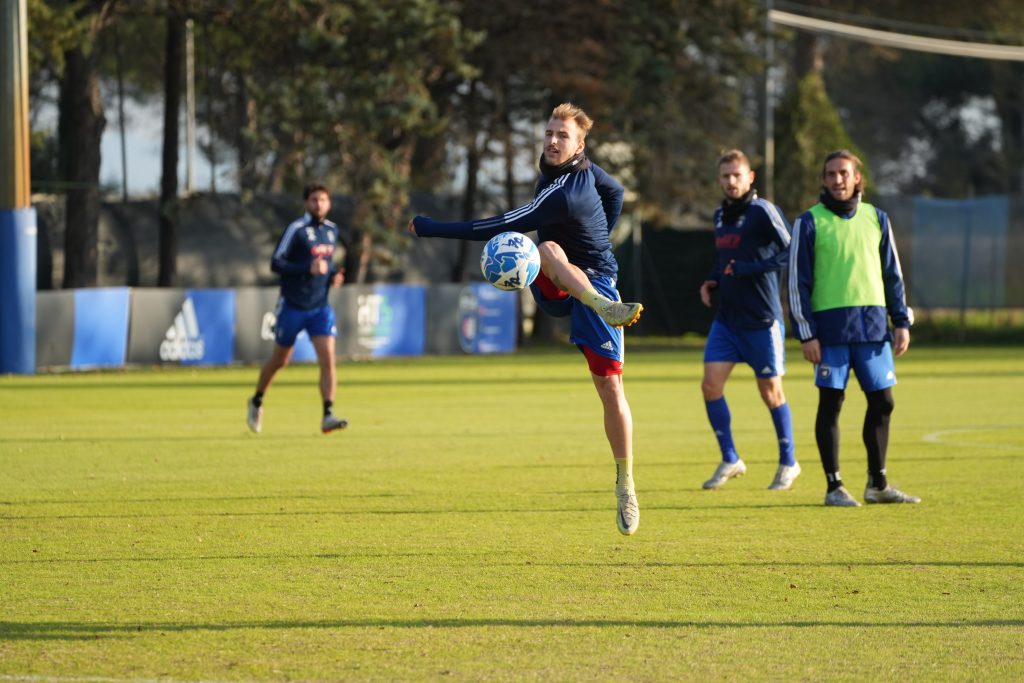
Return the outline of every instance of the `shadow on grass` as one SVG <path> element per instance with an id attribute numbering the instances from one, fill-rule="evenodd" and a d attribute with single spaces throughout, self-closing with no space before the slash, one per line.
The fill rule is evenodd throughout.
<path id="1" fill-rule="evenodd" d="M 183 379 L 176 381 L 136 381 L 113 382 L 103 378 L 84 380 L 75 377 L 72 381 L 59 381 L 44 380 L 3 387 L 10 391 L 44 391 L 105 390 L 130 391 L 134 389 L 183 390 L 194 392 L 198 389 L 238 389 L 243 399 L 252 393 L 253 379 L 247 378 L 234 381 L 201 381 L 194 383 Z M 589 384 L 585 365 L 577 372 L 563 375 L 541 374 L 534 372 L 527 373 L 516 370 L 508 373 L 479 373 L 485 376 L 468 376 L 456 378 L 430 377 L 429 387 L 492 386 L 501 381 L 512 381 L 519 387 L 531 385 L 560 385 L 579 382 Z M 358 388 L 407 387 L 422 391 L 424 386 L 423 378 L 346 378 L 342 383 L 347 388 Z M 630 377 L 630 384 L 669 383 L 682 383 L 679 376 L 638 374 Z M 274 379 L 274 387 L 307 387 L 311 384 L 309 378 Z M 1014 373 L 996 373 L 991 375 L 1004 377 Z M 255 371 L 252 378 L 259 374 Z"/>
<path id="2" fill-rule="evenodd" d="M 754 629 L 773 628 L 796 629 L 831 628 L 855 629 L 876 628 L 933 628 L 937 629 L 994 628 L 1016 629 L 1024 626 L 1024 619 L 1000 619 L 900 621 L 812 620 L 784 621 L 699 621 L 677 620 L 581 619 L 450 618 L 424 619 L 348 619 L 313 621 L 266 621 L 207 623 L 143 622 L 133 623 L 16 622 L 0 621 L 0 640 L 91 640 L 103 638 L 127 638 L 135 634 L 280 630 L 405 629 L 449 629 L 509 627 L 519 629 L 578 628 L 715 629 Z"/>
<path id="3" fill-rule="evenodd" d="M 921 567 L 974 569 L 985 568 L 1024 568 L 1024 561 L 885 560 L 813 562 L 764 560 L 752 561 L 669 562 L 637 560 L 633 562 L 620 561 L 568 562 L 540 562 L 528 559 L 517 561 L 492 561 L 495 555 L 506 558 L 505 551 L 482 551 L 457 552 L 459 558 L 473 557 L 486 558 L 485 562 L 488 567 L 500 566 L 517 567 L 547 567 L 562 568 L 571 567 L 676 568 L 693 569 L 756 568 L 885 567 Z M 258 561 L 264 562 L 297 561 L 339 561 L 343 560 L 440 557 L 449 562 L 454 554 L 449 548 L 435 551 L 407 552 L 293 553 L 254 553 L 244 554 L 153 556 L 88 558 L 37 558 L 0 560 L 0 565 L 52 564 L 58 565 L 137 563 L 164 563 Z"/>
<path id="4" fill-rule="evenodd" d="M 437 515 L 454 515 L 604 513 L 609 507 L 575 507 L 545 508 L 531 506 L 516 508 L 436 509 L 328 510 L 303 510 L 225 511 L 203 512 L 190 510 L 185 512 L 149 513 L 115 513 L 32 515 L 0 514 L 0 521 L 8 520 L 31 521 L 126 519 L 205 518 L 235 518 L 316 516 L 325 517 L 418 516 Z M 775 504 L 709 505 L 646 505 L 645 510 L 688 511 L 758 510 L 769 509 L 822 508 L 821 503 L 779 503 Z"/>

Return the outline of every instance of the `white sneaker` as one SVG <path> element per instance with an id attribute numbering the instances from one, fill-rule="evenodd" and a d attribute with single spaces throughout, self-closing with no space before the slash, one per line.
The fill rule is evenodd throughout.
<path id="1" fill-rule="evenodd" d="M 793 466 L 779 465 L 778 469 L 772 482 L 767 489 L 771 490 L 789 490 L 792 486 L 795 480 L 800 474 L 802 470 L 798 462 L 794 462 Z"/>
<path id="2" fill-rule="evenodd" d="M 635 533 L 638 528 L 640 519 L 640 513 L 634 489 L 621 487 L 616 486 L 617 506 L 617 527 L 621 534 L 626 535 L 631 535 Z"/>
<path id="3" fill-rule="evenodd" d="M 877 489 L 869 487 L 865 488 L 864 498 L 865 502 L 870 504 L 881 503 L 918 503 L 922 500 L 918 497 L 907 494 L 892 485 L 888 485 L 885 489 Z"/>
<path id="4" fill-rule="evenodd" d="M 704 482 L 703 489 L 717 489 L 724 485 L 729 479 L 741 476 L 746 473 L 746 467 L 744 462 L 740 458 L 736 462 L 732 463 L 721 462 L 710 479 Z"/>
<path id="5" fill-rule="evenodd" d="M 642 304 L 638 303 L 627 303 L 612 301 L 603 307 L 598 313 L 603 320 L 608 324 L 614 327 L 625 327 L 634 324 L 639 318 L 644 308 Z"/>
<path id="6" fill-rule="evenodd" d="M 327 434 L 333 431 L 343 429 L 349 425 L 346 419 L 339 418 L 332 414 L 328 414 L 323 417 L 321 428 L 322 433 Z"/>
<path id="7" fill-rule="evenodd" d="M 845 487 L 841 486 L 833 491 L 826 493 L 823 503 L 827 506 L 852 507 L 860 507 L 861 505 L 848 491 Z"/>
<path id="8" fill-rule="evenodd" d="M 256 406 L 251 396 L 247 403 L 247 424 L 250 430 L 255 433 L 261 433 L 262 425 L 263 410 L 262 406 Z"/>

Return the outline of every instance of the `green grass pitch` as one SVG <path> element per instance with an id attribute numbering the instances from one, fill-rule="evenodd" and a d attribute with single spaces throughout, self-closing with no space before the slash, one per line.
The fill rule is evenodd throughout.
<path id="1" fill-rule="evenodd" d="M 0 680 L 67 681 L 404 680 L 1021 680 L 1024 676 L 1024 358 L 1021 348 L 913 348 L 897 364 L 896 406 L 889 455 L 890 480 L 924 500 L 920 505 L 823 508 L 824 481 L 812 436 L 816 396 L 809 367 L 791 345 L 785 388 L 794 414 L 798 456 L 805 470 L 791 492 L 766 491 L 776 465 L 775 435 L 748 368 L 738 367 L 727 388 L 737 445 L 750 471 L 716 493 L 700 490 L 719 458 L 700 397 L 701 352 L 696 348 L 630 350 L 625 381 L 635 420 L 635 474 L 643 519 L 636 537 L 621 537 L 615 528 L 614 469 L 601 427 L 600 406 L 581 357 L 574 351 L 341 363 L 337 412 L 352 421 L 346 432 L 321 436 L 315 366 L 287 367 L 267 396 L 263 435 L 246 431 L 243 407 L 256 379 L 257 368 L 138 370 L 0 378 Z M 843 413 L 842 468 L 851 492 L 861 498 L 866 462 L 859 430 L 865 399 L 853 385 Z"/>

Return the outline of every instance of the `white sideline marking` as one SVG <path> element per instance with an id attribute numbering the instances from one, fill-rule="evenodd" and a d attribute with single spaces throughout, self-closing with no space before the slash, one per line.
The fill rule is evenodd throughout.
<path id="1" fill-rule="evenodd" d="M 933 431 L 922 436 L 922 441 L 930 443 L 940 443 L 948 445 L 967 446 L 974 448 L 985 448 L 1001 450 L 1020 451 L 1019 447 L 1003 443 L 990 444 L 967 441 L 951 441 L 946 439 L 947 436 L 957 434 L 968 434 L 993 431 L 1016 430 L 1022 430 L 1022 425 L 996 425 L 984 427 L 967 427 Z"/>

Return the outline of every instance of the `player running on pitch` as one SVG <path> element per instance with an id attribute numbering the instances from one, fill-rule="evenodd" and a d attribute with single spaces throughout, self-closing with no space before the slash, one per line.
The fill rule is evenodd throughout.
<path id="1" fill-rule="evenodd" d="M 780 297 L 781 270 L 787 261 L 790 238 L 788 226 L 778 207 L 758 197 L 753 185 L 755 175 L 745 154 L 739 150 L 729 150 L 719 158 L 717 177 L 725 199 L 714 215 L 714 230 L 717 258 L 711 273 L 700 288 L 701 301 L 711 307 L 711 289 L 719 291 L 719 307 L 709 332 L 705 348 L 702 387 L 708 418 L 719 443 L 722 459 L 712 477 L 703 484 L 704 489 L 718 489 L 730 479 L 746 473 L 746 466 L 736 451 L 732 436 L 730 412 L 724 394 L 725 383 L 737 362 L 745 362 L 753 368 L 759 393 L 770 412 L 778 441 L 779 465 L 769 490 L 787 490 L 802 470 L 795 459 L 791 413 L 783 391 L 782 376 L 785 372 L 783 315 Z"/>
<path id="2" fill-rule="evenodd" d="M 622 327 L 632 325 L 644 309 L 640 303 L 621 303 L 615 284 L 618 266 L 613 255 L 609 236 L 621 213 L 624 191 L 620 184 L 585 156 L 585 139 L 594 121 L 576 105 L 565 103 L 554 108 L 546 127 L 535 198 L 528 204 L 498 216 L 467 222 L 439 222 L 420 215 L 409 222 L 408 230 L 421 237 L 442 237 L 484 241 L 504 231 L 537 232 L 542 272 L 530 288 L 540 308 L 553 317 L 571 316 L 571 340 L 585 355 L 604 414 L 604 428 L 617 467 L 616 494 L 618 502 L 617 527 L 625 536 L 635 533 L 639 524 L 639 512 L 632 475 L 632 419 L 622 380 L 624 352 Z"/>
<path id="3" fill-rule="evenodd" d="M 339 239 L 338 226 L 326 218 L 331 206 L 328 190 L 324 185 L 314 184 L 306 187 L 304 193 L 305 215 L 288 226 L 279 241 L 272 258 L 271 269 L 280 275 L 281 293 L 276 312 L 274 351 L 261 369 L 255 393 L 247 402 L 247 423 L 252 432 L 259 433 L 262 428 L 264 395 L 278 372 L 290 361 L 297 336 L 304 328 L 309 335 L 318 359 L 320 372 L 319 387 L 323 403 L 321 429 L 324 434 L 347 427 L 348 421 L 335 416 L 332 411 L 336 390 L 335 339 L 337 332 L 334 310 L 328 302 L 328 288 L 342 285 L 344 272 L 334 267 L 332 258 Z"/>

